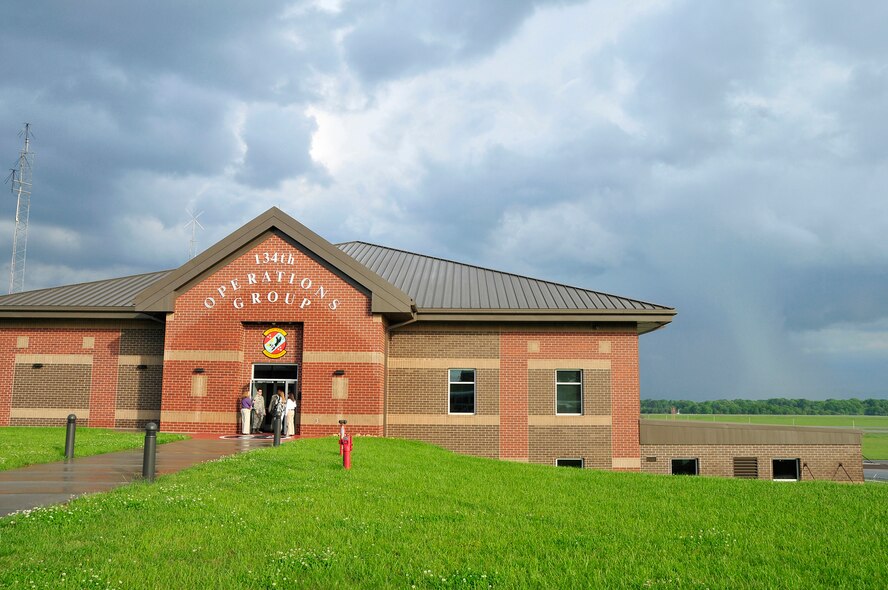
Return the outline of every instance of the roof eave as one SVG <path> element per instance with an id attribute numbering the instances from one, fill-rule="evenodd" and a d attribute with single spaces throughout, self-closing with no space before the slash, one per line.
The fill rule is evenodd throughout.
<path id="1" fill-rule="evenodd" d="M 418 321 L 469 322 L 554 322 L 577 323 L 636 323 L 639 335 L 658 329 L 670 323 L 677 312 L 673 309 L 649 310 L 615 310 L 539 309 L 421 309 L 417 311 L 416 317 Z"/>
<path id="2" fill-rule="evenodd" d="M 8 307 L 0 307 L 0 319 L 112 319 L 135 320 L 146 320 L 159 321 L 154 315 L 136 311 L 132 306 L 124 307 L 97 307 L 75 306 L 68 307 L 50 306 L 10 306 Z"/>

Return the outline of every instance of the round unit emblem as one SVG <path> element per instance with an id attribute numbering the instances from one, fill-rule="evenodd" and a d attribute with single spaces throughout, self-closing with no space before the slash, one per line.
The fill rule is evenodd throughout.
<path id="1" fill-rule="evenodd" d="M 263 350 L 264 355 L 270 358 L 280 358 L 286 354 L 287 337 L 287 332 L 279 328 L 271 328 L 263 332 L 264 337 Z"/>

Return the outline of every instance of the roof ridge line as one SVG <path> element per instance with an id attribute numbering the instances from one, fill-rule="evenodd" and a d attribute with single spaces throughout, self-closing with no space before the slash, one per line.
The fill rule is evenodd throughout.
<path id="1" fill-rule="evenodd" d="M 333 244 L 337 247 L 348 244 L 363 244 L 379 248 L 383 248 L 412 255 L 421 257 L 478 269 L 488 271 L 532 281 L 593 293 L 626 301 L 630 301 L 647 305 L 663 309 L 675 309 L 655 303 L 638 299 L 634 299 L 609 293 L 566 284 L 527 276 L 507 271 L 503 271 L 477 265 L 460 262 L 450 259 L 413 252 L 399 248 L 395 248 L 360 240 L 354 240 L 352 241 Z"/>

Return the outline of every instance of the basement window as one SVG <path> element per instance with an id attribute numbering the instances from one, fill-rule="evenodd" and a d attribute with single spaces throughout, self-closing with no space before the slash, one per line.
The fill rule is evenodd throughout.
<path id="1" fill-rule="evenodd" d="M 583 410 L 582 407 L 582 370 L 556 370 L 556 414 L 571 415 L 581 415 Z"/>
<path id="2" fill-rule="evenodd" d="M 695 476 L 699 474 L 698 463 L 698 458 L 690 458 L 688 459 L 671 459 L 671 471 L 672 475 L 691 475 Z"/>
<path id="3" fill-rule="evenodd" d="M 475 369 L 449 369 L 449 414 L 475 414 Z"/>
<path id="4" fill-rule="evenodd" d="M 797 457 L 793 459 L 772 459 L 772 479 L 778 481 L 798 481 L 800 478 L 800 461 Z"/>
<path id="5" fill-rule="evenodd" d="M 584 462 L 582 458 L 561 458 L 556 460 L 556 466 L 560 467 L 564 467 L 583 468 L 583 464 Z"/>

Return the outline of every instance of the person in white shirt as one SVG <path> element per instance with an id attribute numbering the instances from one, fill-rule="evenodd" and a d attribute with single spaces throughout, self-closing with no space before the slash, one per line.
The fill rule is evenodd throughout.
<path id="1" fill-rule="evenodd" d="M 285 423 L 284 436 L 291 435 L 295 435 L 295 426 L 294 422 L 295 412 L 297 405 L 295 394 L 291 392 L 288 395 L 285 408 L 286 408 L 286 418 Z"/>

